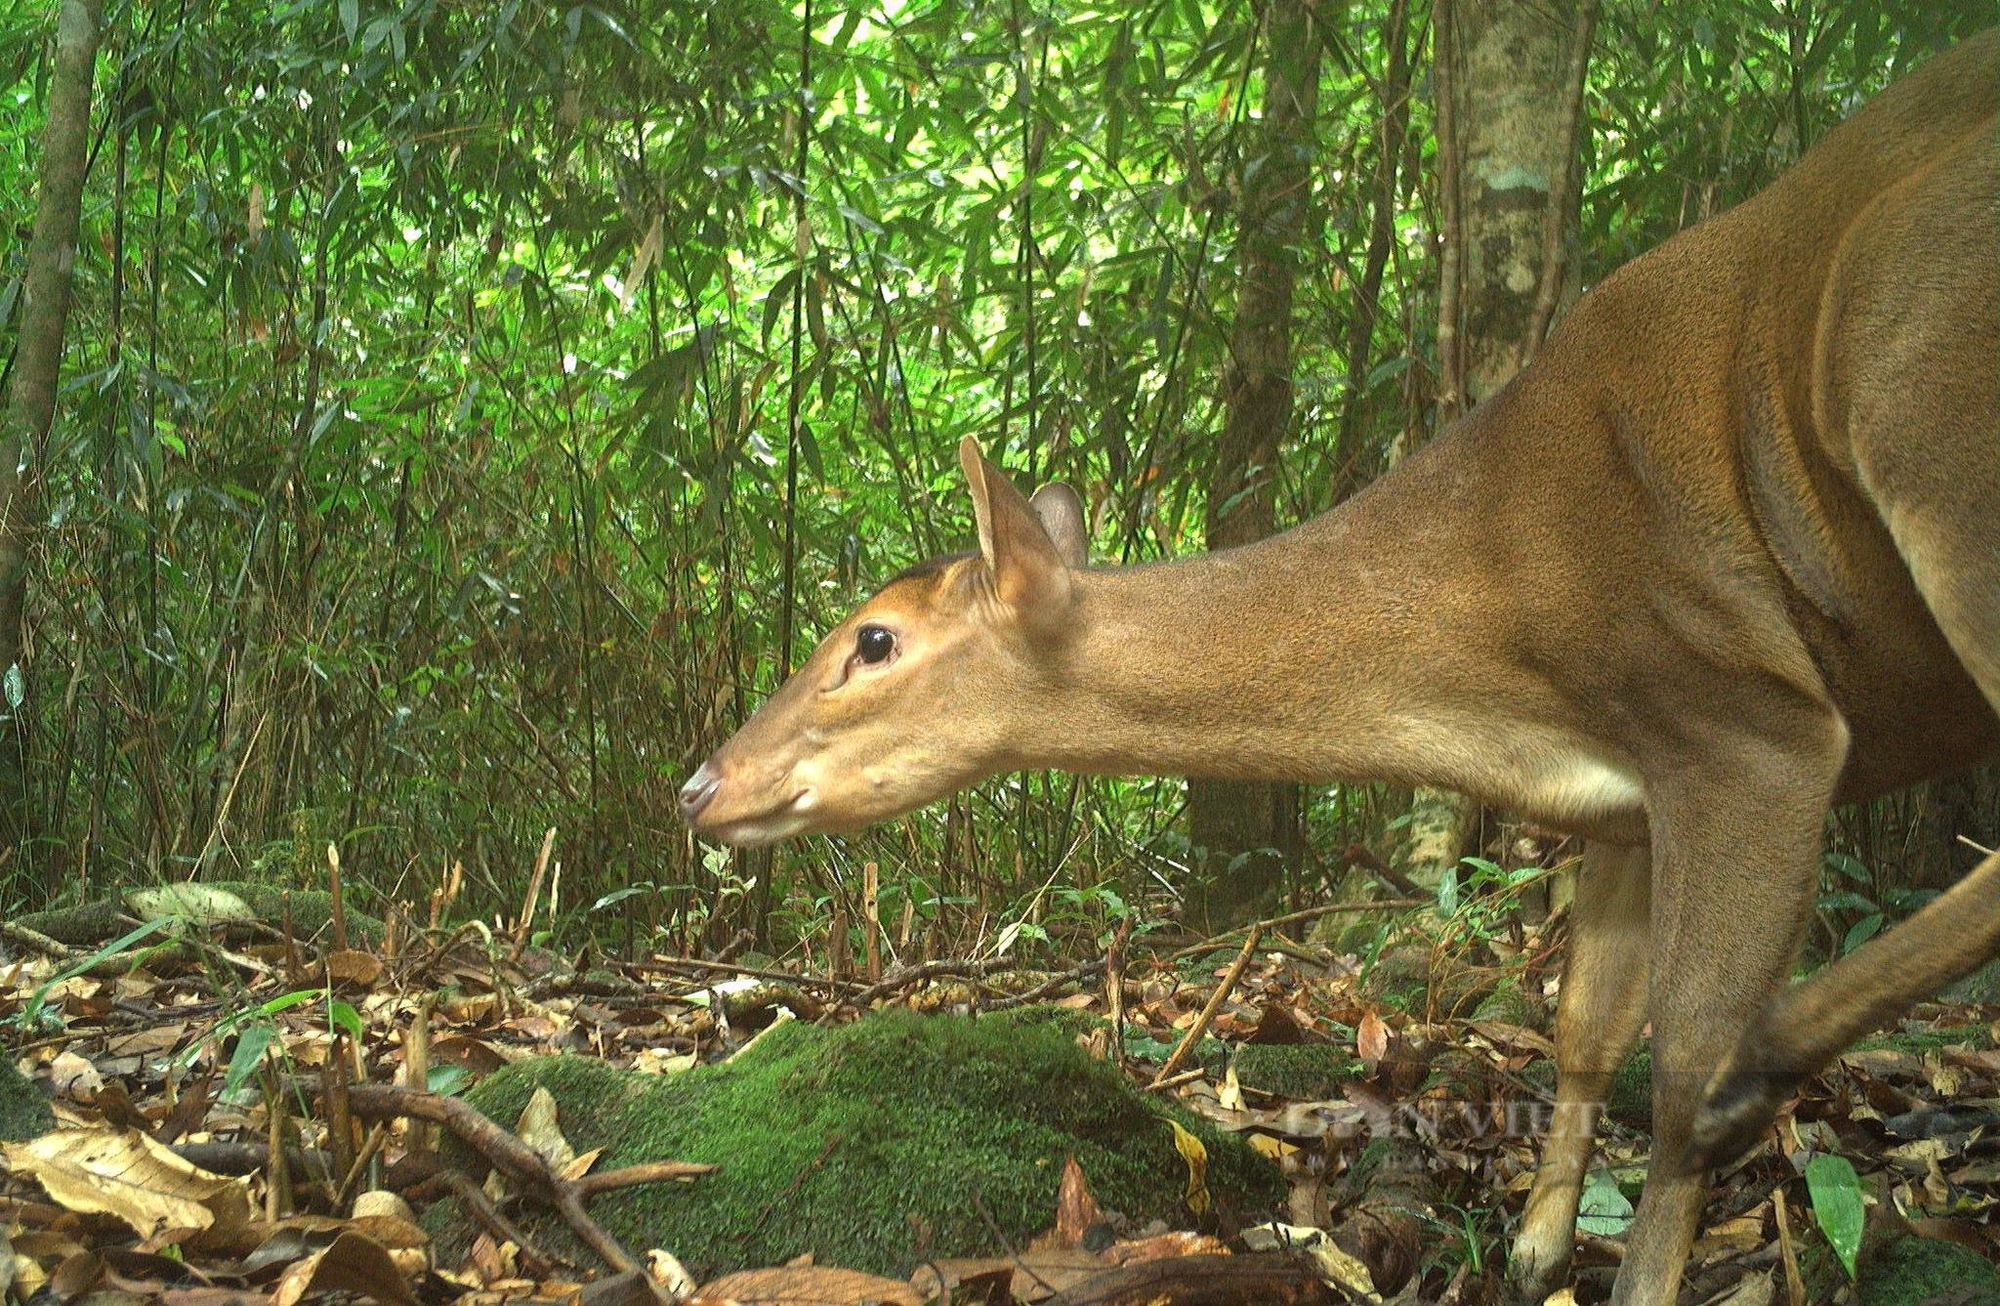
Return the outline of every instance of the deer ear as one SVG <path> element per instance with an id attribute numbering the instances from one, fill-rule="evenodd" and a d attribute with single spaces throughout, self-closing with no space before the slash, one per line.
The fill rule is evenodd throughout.
<path id="1" fill-rule="evenodd" d="M 960 441 L 960 461 L 972 495 L 980 540 L 980 549 L 1000 598 L 1029 620 L 1065 611 L 1072 596 L 1066 557 L 1050 534 L 1038 505 L 1031 505 L 1005 475 L 985 459 L 974 439 L 969 436 Z M 1078 531 L 1074 540 L 1080 544 L 1080 504 L 1074 509 Z M 1074 494 L 1062 492 L 1074 505 Z"/>
<path id="2" fill-rule="evenodd" d="M 1061 482 L 1050 482 L 1037 489 L 1029 501 L 1050 541 L 1066 566 L 1079 570 L 1088 564 L 1089 532 L 1081 499 L 1071 487 Z"/>

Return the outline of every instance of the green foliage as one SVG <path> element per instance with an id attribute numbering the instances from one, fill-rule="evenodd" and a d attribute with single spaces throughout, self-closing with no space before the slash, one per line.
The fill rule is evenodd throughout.
<path id="1" fill-rule="evenodd" d="M 1806 1177 L 1813 1208 L 1819 1227 L 1851 1279 L 1856 1276 L 1856 1265 L 1865 1225 L 1865 1207 L 1859 1179 L 1851 1163 L 1838 1155 L 1822 1154 L 1812 1158 L 1806 1168 Z"/>
<path id="2" fill-rule="evenodd" d="M 1166 1120 L 1177 1119 L 1200 1135 L 1210 1155 L 1210 1190 L 1242 1211 L 1264 1211 L 1279 1203 L 1283 1186 L 1275 1170 L 1239 1141 L 1134 1091 L 1113 1068 L 1088 1056 L 1055 1023 L 1005 1018 L 924 1017 L 891 1010 L 835 1030 L 787 1023 L 730 1062 L 663 1079 L 622 1073 L 586 1058 L 545 1058 L 508 1067 L 476 1086 L 467 1099 L 498 1120 L 512 1123 L 537 1084 L 556 1095 L 566 1138 L 579 1150 L 607 1146 L 599 1168 L 665 1158 L 717 1163 L 722 1169 L 689 1185 L 656 1186 L 608 1195 L 593 1202 L 593 1213 L 632 1246 L 668 1246 L 699 1275 L 737 1266 L 775 1264 L 810 1250 L 823 1262 L 889 1272 L 907 1271 L 919 1257 L 997 1253 L 999 1237 L 1017 1246 L 1050 1223 L 1064 1158 L 1075 1155 L 1102 1203 L 1139 1219 L 1174 1215 L 1187 1178 Z"/>
<path id="3" fill-rule="evenodd" d="M 468 911 L 512 910 L 544 828 L 560 828 L 561 907 L 653 885 L 605 906 L 588 929 L 718 939 L 771 905 L 780 930 L 800 935 L 853 899 L 863 861 L 877 861 L 890 909 L 975 923 L 1062 872 L 1140 909 L 1186 863 L 1181 783 L 1012 775 L 894 829 L 778 850 L 769 862 L 692 847 L 674 816 L 677 783 L 854 599 L 902 565 L 970 538 L 950 450 L 972 433 L 1027 475 L 1070 477 L 1086 498 L 1100 555 L 1128 561 L 1198 548 L 1232 300 L 1235 187 L 1250 167 L 1259 7 L 1243 1 L 819 6 L 801 77 L 798 8 L 772 0 L 704 5 L 184 1 L 112 10 L 61 412 L 44 454 L 46 520 L 30 578 L 27 763 L 41 835 L 0 870 L 0 911 L 136 879 L 234 875 L 313 883 L 329 840 L 361 883 L 414 898 L 463 861 Z M 1868 92 L 1992 14 L 1967 0 L 1805 6 L 1704 0 L 1606 9 L 1587 96 L 1584 281 L 1764 184 Z M 1386 4 L 1348 5 L 1332 17 L 1291 350 L 1299 407 L 1276 468 L 1280 519 L 1302 519 L 1369 480 L 1394 439 L 1429 423 L 1434 226 L 1429 111 L 1419 95 L 1393 220 L 1397 243 L 1357 376 L 1346 365 L 1381 134 Z M 14 7 L 0 30 L 0 353 L 11 347 L 44 92 L 48 6 Z M 1368 789 L 1315 798 L 1314 833 L 1336 842 L 1374 818 Z M 1034 929 L 1101 933 L 1119 913 L 1109 901 L 1052 902 Z"/>

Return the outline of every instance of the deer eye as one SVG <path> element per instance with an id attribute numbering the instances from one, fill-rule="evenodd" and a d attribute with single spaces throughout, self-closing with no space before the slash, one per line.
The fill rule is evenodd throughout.
<path id="1" fill-rule="evenodd" d="M 862 663 L 873 665 L 886 662 L 896 650 L 896 638 L 892 631 L 877 625 L 867 625 L 860 628 L 856 637 L 856 656 Z"/>

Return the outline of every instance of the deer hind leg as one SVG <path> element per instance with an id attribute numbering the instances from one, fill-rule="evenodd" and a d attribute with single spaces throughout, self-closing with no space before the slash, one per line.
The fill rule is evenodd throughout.
<path id="1" fill-rule="evenodd" d="M 1747 1149 L 1798 1084 L 1859 1037 L 2000 953 L 2000 859 L 1991 858 L 1907 921 L 1777 999 L 1753 1022 L 1710 1084 L 1693 1137 L 1691 1163 L 1718 1165 Z M 2000 415 L 1989 381 L 1980 427 L 1960 421 L 1960 436 L 1936 437 L 1954 413 L 1979 405 L 1943 386 L 1909 405 L 1931 434 L 1917 441 L 1887 438 L 1856 442 L 1860 463 L 1921 594 L 1957 657 L 1996 713 L 2000 713 L 2000 441 L 1993 432 Z M 1990 343 L 1982 371 L 1992 372 Z"/>
<path id="2" fill-rule="evenodd" d="M 1880 513 L 1941 633 L 1988 703 L 2000 714 L 2000 387 L 2000 282 L 1991 254 L 1997 238 L 1992 196 L 2000 185 L 2000 152 L 1990 127 L 1973 135 L 1860 229 L 1839 271 L 1840 319 L 1829 343 L 1828 374 L 1837 378 L 1856 477 Z M 1695 1137 L 1697 1160 L 1720 1162 L 1749 1145 L 1791 1088 L 1862 1033 L 2000 953 L 2000 859 L 1990 858 L 1956 886 L 1901 925 L 1777 1000 L 1752 1026 L 1710 1087 Z"/>
<path id="3" fill-rule="evenodd" d="M 1647 1180 L 1612 1297 L 1614 1306 L 1672 1306 L 1708 1188 L 1708 1171 L 1686 1163 L 1695 1115 L 1712 1073 L 1786 977 L 1816 889 L 1822 825 L 1846 751 L 1846 728 L 1833 713 L 1818 708 L 1809 716 L 1791 711 L 1761 739 L 1726 741 L 1684 770 L 1680 792 L 1663 792 L 1653 805 L 1653 872 L 1650 1007 L 1654 1037 L 1654 1145 Z"/>
<path id="4" fill-rule="evenodd" d="M 1533 1186 L 1510 1255 L 1508 1274 L 1517 1298 L 1537 1303 L 1566 1282 L 1581 1191 L 1593 1150 L 1597 1118 L 1614 1075 L 1642 1028 L 1646 1012 L 1646 973 L 1650 863 L 1647 849 L 1592 842 L 1587 844 L 1577 880 L 1569 946 L 1556 1017 L 1557 1080 L 1556 1103 Z"/>

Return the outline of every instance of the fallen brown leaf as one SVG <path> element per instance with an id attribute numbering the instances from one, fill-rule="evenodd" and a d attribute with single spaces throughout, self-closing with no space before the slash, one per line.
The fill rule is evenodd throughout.
<path id="1" fill-rule="evenodd" d="M 202 1230 L 240 1226 L 249 1220 L 247 1184 L 199 1169 L 147 1135 L 131 1130 L 103 1129 L 59 1130 L 27 1143 L 0 1145 L 13 1169 L 37 1179 L 55 1202 L 73 1211 L 109 1214 L 127 1223 L 144 1238 L 168 1229 Z"/>
<path id="2" fill-rule="evenodd" d="M 294 1306 L 309 1292 L 340 1291 L 357 1293 L 394 1306 L 416 1306 L 415 1297 L 385 1248 L 359 1233 L 347 1232 L 340 1234 L 330 1246 L 295 1263 L 283 1274 L 271 1299 L 271 1306 Z"/>

